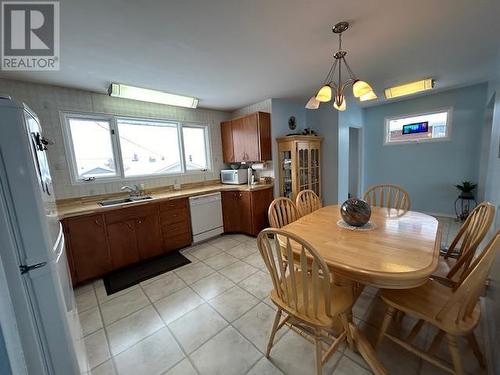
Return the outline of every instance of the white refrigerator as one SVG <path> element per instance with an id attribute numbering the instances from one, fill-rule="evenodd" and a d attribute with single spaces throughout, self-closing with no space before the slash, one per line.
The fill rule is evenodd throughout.
<path id="1" fill-rule="evenodd" d="M 11 374 L 66 375 L 88 373 L 88 365 L 66 257 L 63 233 L 58 219 L 46 151 L 51 143 L 44 136 L 37 116 L 26 106 L 7 97 L 0 97 L 0 322 L 10 366 L 1 367 L 10 369 Z"/>

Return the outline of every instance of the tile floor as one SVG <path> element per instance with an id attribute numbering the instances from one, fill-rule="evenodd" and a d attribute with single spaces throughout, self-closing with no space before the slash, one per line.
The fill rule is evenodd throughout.
<path id="1" fill-rule="evenodd" d="M 274 307 L 267 296 L 272 286 L 254 239 L 243 235 L 226 235 L 198 246 L 194 246 L 182 251 L 192 263 L 110 296 L 106 295 L 102 280 L 80 287 L 75 292 L 90 363 L 93 375 L 210 374 L 311 374 L 314 368 L 312 344 L 292 331 L 283 328 L 278 336 L 269 361 L 263 355 L 274 316 Z M 385 340 L 378 355 L 391 374 L 441 374 L 439 370 L 422 362 L 417 357 Z M 356 322 L 372 342 L 376 336 L 384 313 L 384 308 L 375 288 L 366 288 L 353 310 Z M 367 366 L 359 356 L 343 346 L 340 351 L 333 355 L 324 367 L 324 374 L 346 375 L 369 374 Z M 471 374 L 483 374 L 465 344 L 462 348 L 466 369 Z M 457 226 L 451 219 L 439 218 L 445 226 L 444 245 L 450 241 Z M 418 339 L 421 344 L 428 344 L 432 338 L 432 330 L 425 328 Z M 449 362 L 447 350 L 443 344 L 439 354 Z M 402 330 L 410 329 L 410 321 L 406 318 Z"/>

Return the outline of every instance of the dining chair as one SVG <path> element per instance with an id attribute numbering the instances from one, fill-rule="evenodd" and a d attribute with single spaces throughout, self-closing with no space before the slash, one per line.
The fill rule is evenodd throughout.
<path id="1" fill-rule="evenodd" d="M 480 365 L 484 367 L 484 360 L 473 332 L 479 321 L 480 313 L 479 298 L 482 292 L 497 251 L 500 246 L 500 231 L 498 231 L 480 255 L 473 260 L 457 289 L 447 287 L 436 280 L 430 279 L 422 286 L 407 290 L 383 290 L 380 297 L 388 305 L 377 342 L 377 348 L 385 337 L 445 371 L 460 375 L 464 374 L 457 342 L 458 337 L 466 337 Z M 419 319 L 406 339 L 402 339 L 387 333 L 388 328 L 394 314 L 399 311 Z M 439 330 L 426 352 L 411 344 L 415 329 L 419 329 L 425 323 L 431 324 Z M 449 351 L 452 359 L 453 368 L 449 368 L 444 362 L 432 355 L 445 334 L 447 338 Z"/>
<path id="2" fill-rule="evenodd" d="M 308 189 L 300 191 L 296 198 L 296 206 L 298 210 L 299 215 L 302 216 L 309 214 L 314 211 L 322 207 L 322 203 L 320 198 L 318 196 L 313 190 Z"/>
<path id="3" fill-rule="evenodd" d="M 348 315 L 355 301 L 350 286 L 337 285 L 332 281 L 329 268 L 317 251 L 308 243 L 298 236 L 280 229 L 269 228 L 260 232 L 257 242 L 260 253 L 270 274 L 273 285 L 270 297 L 277 309 L 265 356 L 269 358 L 277 331 L 286 325 L 315 344 L 315 360 L 316 374 L 322 374 L 322 366 L 346 339 L 350 340 Z M 298 254 L 298 262 L 293 263 L 294 251 Z M 327 348 L 322 347 L 324 343 L 328 344 Z M 286 258 L 282 252 L 285 248 Z M 284 268 L 287 262 L 289 267 Z"/>
<path id="4" fill-rule="evenodd" d="M 406 211 L 410 210 L 411 205 L 409 195 L 403 188 L 397 185 L 389 184 L 378 184 L 370 187 L 364 194 L 363 198 L 370 206 L 392 208 Z"/>
<path id="5" fill-rule="evenodd" d="M 271 227 L 276 228 L 281 228 L 286 225 L 297 220 L 299 218 L 299 214 L 296 206 L 294 202 L 288 198 L 284 197 L 280 197 L 273 200 L 270 205 L 268 211 L 268 219 Z"/>
<path id="6" fill-rule="evenodd" d="M 452 287 L 455 287 L 460 284 L 475 255 L 480 243 L 482 242 L 492 223 L 495 215 L 495 206 L 488 202 L 483 202 L 476 207 L 469 215 L 450 245 L 445 254 L 439 258 L 438 266 L 432 277 Z"/>

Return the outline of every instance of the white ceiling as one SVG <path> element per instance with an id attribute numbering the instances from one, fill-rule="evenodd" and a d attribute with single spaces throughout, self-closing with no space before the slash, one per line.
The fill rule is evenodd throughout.
<path id="1" fill-rule="evenodd" d="M 383 96 L 383 89 L 389 85 L 427 77 L 435 77 L 438 89 L 485 81 L 494 68 L 495 58 L 499 50 L 500 21 L 500 1 L 496 0 L 280 0 L 180 0 L 176 1 L 98 0 L 63 0 L 61 4 L 61 70 L 57 72 L 0 72 L 0 77 L 54 84 L 105 93 L 111 81 L 199 97 L 200 107 L 232 110 L 268 98 L 288 98 L 306 100 L 318 88 L 329 68 L 332 54 L 337 47 L 337 38 L 331 32 L 331 26 L 342 19 L 351 22 L 351 27 L 344 35 L 344 44 L 351 67 L 358 76 L 372 84 L 379 96 Z"/>

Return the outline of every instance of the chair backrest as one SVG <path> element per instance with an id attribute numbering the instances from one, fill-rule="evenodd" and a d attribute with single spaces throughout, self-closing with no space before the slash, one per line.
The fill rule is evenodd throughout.
<path id="1" fill-rule="evenodd" d="M 281 197 L 273 200 L 269 207 L 268 212 L 268 217 L 271 227 L 276 228 L 281 228 L 286 225 L 297 220 L 299 216 L 297 208 L 294 202 L 288 198 Z"/>
<path id="2" fill-rule="evenodd" d="M 468 269 L 461 283 L 460 283 L 450 299 L 444 306 L 438 314 L 436 318 L 440 319 L 453 311 L 457 313 L 455 318 L 457 323 L 467 319 L 473 312 L 485 285 L 485 282 L 495 259 L 496 253 L 500 247 L 500 231 L 497 231 L 482 253 L 476 258 Z"/>
<path id="3" fill-rule="evenodd" d="M 411 206 L 409 195 L 403 188 L 397 185 L 388 184 L 372 185 L 364 194 L 364 199 L 370 206 L 391 208 L 408 211 Z"/>
<path id="4" fill-rule="evenodd" d="M 306 190 L 300 191 L 296 198 L 296 204 L 298 211 L 299 215 L 302 216 L 309 214 L 314 211 L 322 207 L 322 203 L 320 198 L 316 194 L 313 190 Z"/>
<path id="5" fill-rule="evenodd" d="M 471 212 L 455 237 L 444 257 L 448 259 L 455 251 L 458 244 L 460 246 L 458 258 L 457 262 L 448 273 L 447 278 L 451 279 L 457 275 L 464 274 L 474 257 L 476 250 L 488 231 L 493 221 L 495 214 L 495 208 L 490 202 L 482 202 Z"/>
<path id="6" fill-rule="evenodd" d="M 331 303 L 331 276 L 327 264 L 312 246 L 300 237 L 280 229 L 269 228 L 260 232 L 257 240 L 258 248 L 270 274 L 277 297 L 288 312 L 294 313 L 303 318 L 314 320 L 324 318 L 325 313 L 327 318 L 332 318 Z"/>

